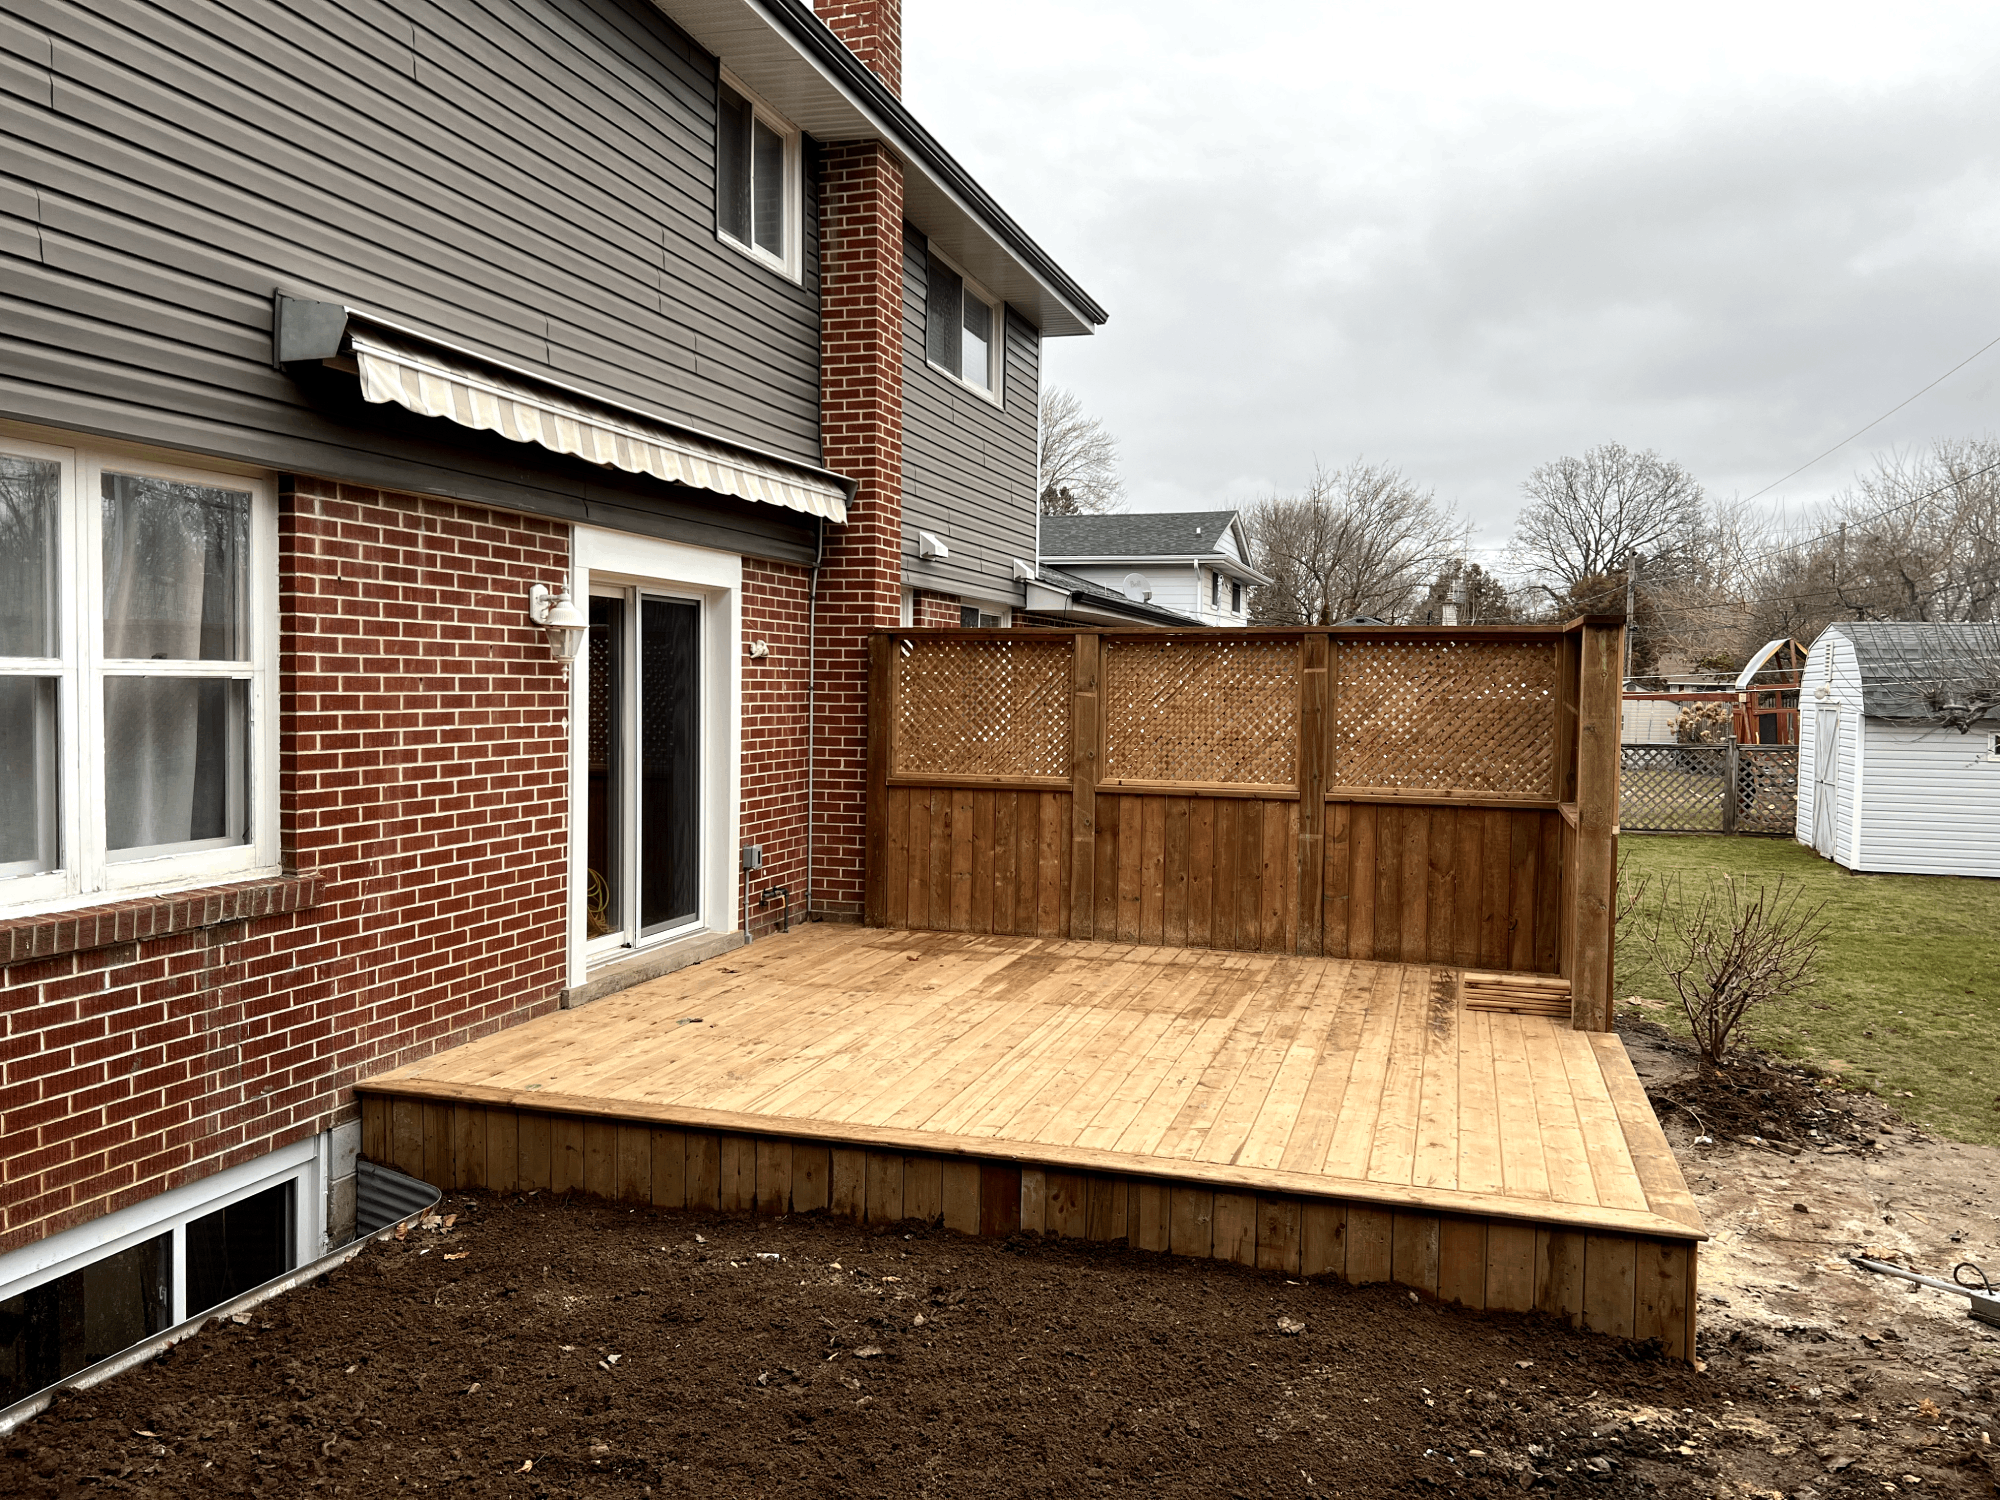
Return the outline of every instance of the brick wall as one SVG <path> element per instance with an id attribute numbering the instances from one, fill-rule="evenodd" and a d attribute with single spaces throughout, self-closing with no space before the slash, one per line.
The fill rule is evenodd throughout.
<path id="1" fill-rule="evenodd" d="M 742 636 L 745 643 L 762 639 L 770 649 L 763 659 L 744 658 L 742 684 L 740 843 L 762 845 L 764 869 L 750 874 L 743 908 L 744 926 L 755 937 L 779 928 L 784 914 L 776 899 L 760 908 L 758 894 L 773 887 L 787 887 L 793 919 L 803 919 L 806 890 L 806 856 L 809 569 L 745 558 L 743 567 Z"/>
<path id="2" fill-rule="evenodd" d="M 901 0 L 814 0 L 814 11 L 865 65 L 878 76 L 890 91 L 900 96 L 901 66 Z"/>
<path id="3" fill-rule="evenodd" d="M 962 622 L 961 612 L 962 602 L 959 596 L 917 591 L 912 602 L 912 626 L 927 628 L 958 628 Z"/>
<path id="4" fill-rule="evenodd" d="M 351 1081 L 552 1008 L 564 980 L 566 676 L 524 614 L 527 585 L 567 576 L 567 530 L 557 525 L 439 501 L 300 481 L 281 506 L 281 819 L 288 866 L 310 876 L 165 902 L 127 901 L 112 909 L 0 926 L 0 1253 L 209 1174 L 354 1117 Z"/>
<path id="5" fill-rule="evenodd" d="M 819 774 L 815 908 L 829 915 L 857 919 L 862 912 L 866 751 L 866 631 L 899 624 L 901 596 L 902 466 L 902 163 L 877 141 L 832 144 L 825 152 L 822 197 L 822 408 L 824 463 L 859 483 L 846 526 L 829 527 L 820 587 L 818 672 Z"/>

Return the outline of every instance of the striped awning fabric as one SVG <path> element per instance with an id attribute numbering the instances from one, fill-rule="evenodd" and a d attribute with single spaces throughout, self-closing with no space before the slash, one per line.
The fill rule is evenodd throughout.
<path id="1" fill-rule="evenodd" d="M 778 505 L 839 523 L 846 522 L 845 492 L 827 476 L 691 434 L 674 432 L 614 409 L 594 407 L 553 391 L 541 389 L 430 348 L 359 326 L 352 328 L 351 343 L 364 399 L 373 403 L 394 402 L 422 415 L 444 417 L 474 430 L 488 430 L 592 462 L 754 502 Z"/>

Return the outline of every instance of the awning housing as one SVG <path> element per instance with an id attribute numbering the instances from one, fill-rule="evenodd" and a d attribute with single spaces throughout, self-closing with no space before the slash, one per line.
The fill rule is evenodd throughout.
<path id="1" fill-rule="evenodd" d="M 366 402 L 398 404 L 421 415 L 446 418 L 472 430 L 488 431 L 598 464 L 752 502 L 775 505 L 843 524 L 854 485 L 839 475 L 738 445 L 608 401 L 335 304 L 278 296 L 273 350 L 280 366 L 308 359 L 354 367 Z"/>

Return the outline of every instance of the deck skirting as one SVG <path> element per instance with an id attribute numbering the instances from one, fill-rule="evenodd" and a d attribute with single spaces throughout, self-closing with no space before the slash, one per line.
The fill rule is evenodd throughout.
<path id="1" fill-rule="evenodd" d="M 1540 1223 L 1524 1215 L 1448 1212 L 1326 1195 L 1240 1190 L 1129 1173 L 921 1151 L 886 1150 L 764 1132 L 694 1129 L 591 1115 L 434 1099 L 361 1084 L 363 1155 L 443 1188 L 584 1193 L 618 1202 L 749 1214 L 822 1213 L 856 1223 L 926 1222 L 969 1234 L 1002 1237 L 1022 1232 L 1100 1241 L 1123 1240 L 1136 1249 L 1220 1260 L 1302 1276 L 1331 1276 L 1355 1283 L 1391 1282 L 1466 1308 L 1543 1312 L 1581 1328 L 1637 1340 L 1656 1340 L 1668 1356 L 1688 1360 L 1693 1351 L 1697 1249 L 1690 1237 Z"/>

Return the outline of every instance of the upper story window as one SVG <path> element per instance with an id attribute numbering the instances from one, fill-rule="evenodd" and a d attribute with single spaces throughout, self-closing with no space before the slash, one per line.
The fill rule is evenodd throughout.
<path id="1" fill-rule="evenodd" d="M 1001 371 L 1003 359 L 1004 306 L 931 248 L 927 251 L 926 352 L 928 363 L 997 401 L 1001 398 Z"/>
<path id="2" fill-rule="evenodd" d="M 1241 582 L 1232 581 L 1230 587 L 1230 609 L 1232 613 L 1241 614 L 1243 606 L 1243 594 Z"/>
<path id="3" fill-rule="evenodd" d="M 724 75 L 718 86 L 717 147 L 717 220 L 719 237 L 793 279 L 800 278 L 802 235 L 802 181 L 799 132 Z"/>
<path id="4" fill-rule="evenodd" d="M 275 505 L 265 480 L 173 468 L 112 453 L 0 439 L 0 768 L 0 907 L 144 885 L 221 877 L 276 865 Z"/>
<path id="5" fill-rule="evenodd" d="M 1222 581 L 1222 574 L 1218 571 L 1211 571 L 1210 575 L 1211 587 L 1211 608 L 1220 608 L 1220 593 Z"/>

